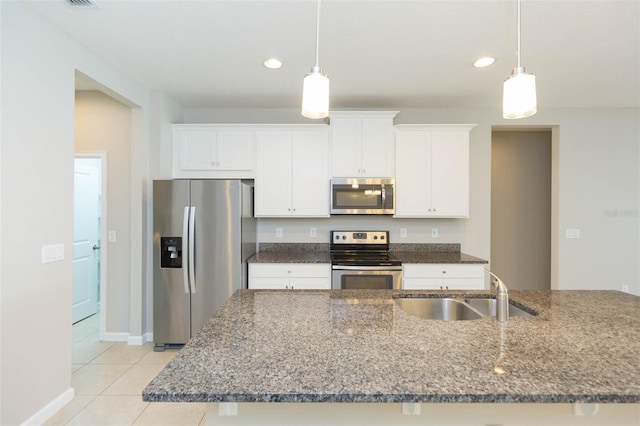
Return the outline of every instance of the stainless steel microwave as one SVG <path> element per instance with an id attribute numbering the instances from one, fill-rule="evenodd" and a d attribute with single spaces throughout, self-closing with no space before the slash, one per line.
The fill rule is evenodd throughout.
<path id="1" fill-rule="evenodd" d="M 395 208 L 394 197 L 395 189 L 395 183 L 394 179 L 369 178 L 337 178 L 331 180 L 331 214 L 395 214 Z"/>

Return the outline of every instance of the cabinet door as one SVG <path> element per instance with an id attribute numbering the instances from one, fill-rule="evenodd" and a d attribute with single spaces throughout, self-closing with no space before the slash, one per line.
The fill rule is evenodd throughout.
<path id="1" fill-rule="evenodd" d="M 331 278 L 302 277 L 300 278 L 292 278 L 290 281 L 290 288 L 295 289 L 308 289 L 331 290 Z"/>
<path id="2" fill-rule="evenodd" d="M 361 170 L 361 176 L 368 177 L 393 177 L 394 160 L 393 143 L 393 135 L 392 120 L 388 119 L 362 119 Z"/>
<path id="3" fill-rule="evenodd" d="M 397 132 L 396 137 L 396 172 L 395 176 L 396 190 L 395 194 L 396 210 L 395 217 L 427 217 L 431 208 L 431 192 L 430 188 L 431 160 L 430 146 L 431 132 Z"/>
<path id="4" fill-rule="evenodd" d="M 330 202 L 329 191 L 329 149 L 328 132 L 320 131 L 316 132 L 293 132 L 292 179 L 292 194 L 293 216 L 319 217 L 329 217 L 329 206 Z"/>
<path id="5" fill-rule="evenodd" d="M 403 280 L 403 289 L 412 290 L 480 290 L 484 289 L 484 280 L 475 278 L 449 278 L 445 279 L 433 278 L 408 278 Z"/>
<path id="6" fill-rule="evenodd" d="M 253 170 L 253 146 L 252 142 L 253 136 L 253 132 L 249 131 L 220 131 L 217 136 L 215 165 L 217 170 L 241 170 L 248 171 Z"/>
<path id="7" fill-rule="evenodd" d="M 179 143 L 178 154 L 180 156 L 179 167 L 183 170 L 211 170 L 215 168 L 216 132 L 209 130 L 177 130 L 174 134 L 175 143 Z"/>
<path id="8" fill-rule="evenodd" d="M 292 178 L 291 174 L 292 154 L 291 148 L 292 140 L 291 132 L 257 132 L 257 156 L 255 190 L 255 214 L 258 218 L 272 216 L 276 217 L 291 216 L 292 212 L 291 198 Z"/>
<path id="9" fill-rule="evenodd" d="M 361 152 L 362 130 L 361 120 L 357 119 L 340 119 L 336 118 L 331 120 L 331 149 L 332 153 L 331 157 L 332 161 L 331 165 L 333 177 L 356 177 L 361 175 Z"/>
<path id="10" fill-rule="evenodd" d="M 267 277 L 250 277 L 248 285 L 250 289 L 270 289 L 283 290 L 289 288 L 289 278 Z"/>
<path id="11" fill-rule="evenodd" d="M 432 132 L 432 139 L 431 186 L 433 215 L 440 217 L 469 217 L 469 147 L 468 132 Z"/>

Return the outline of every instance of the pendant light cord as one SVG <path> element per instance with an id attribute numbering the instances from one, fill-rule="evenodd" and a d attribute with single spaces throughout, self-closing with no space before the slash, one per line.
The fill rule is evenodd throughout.
<path id="1" fill-rule="evenodd" d="M 521 67 L 520 55 L 521 45 L 521 1 L 517 0 L 517 55 L 517 66 L 519 70 Z"/>
<path id="2" fill-rule="evenodd" d="M 320 18 L 321 0 L 318 0 L 317 18 L 316 27 L 316 49 L 315 62 L 315 66 L 318 67 L 319 61 L 319 46 L 320 24 Z"/>

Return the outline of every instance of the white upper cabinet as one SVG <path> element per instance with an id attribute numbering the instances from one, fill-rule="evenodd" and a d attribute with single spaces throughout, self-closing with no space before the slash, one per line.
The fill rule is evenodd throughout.
<path id="1" fill-rule="evenodd" d="M 396 212 L 394 217 L 454 217 L 463 218 L 469 216 L 469 132 L 475 125 L 396 125 L 395 150 L 396 172 Z"/>
<path id="2" fill-rule="evenodd" d="M 342 111 L 330 113 L 332 177 L 392 177 L 394 173 L 394 144 L 393 119 L 398 111 L 373 111 L 369 112 Z"/>
<path id="3" fill-rule="evenodd" d="M 303 127 L 289 126 L 281 126 L 270 130 L 257 130 L 257 156 L 255 190 L 255 216 L 260 217 L 329 217 L 329 131 L 326 125 L 315 126 L 307 125 Z"/>
<path id="4" fill-rule="evenodd" d="M 211 125 L 204 125 L 191 124 L 187 125 L 174 125 L 173 129 L 174 141 L 174 177 L 179 178 L 254 178 L 254 156 L 255 134 L 254 130 L 247 126 Z"/>

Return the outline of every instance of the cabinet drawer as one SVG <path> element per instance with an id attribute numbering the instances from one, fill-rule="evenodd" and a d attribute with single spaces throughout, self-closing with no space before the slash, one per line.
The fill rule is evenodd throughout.
<path id="1" fill-rule="evenodd" d="M 484 289 L 484 278 L 405 278 L 403 281 L 403 289 L 412 290 L 480 290 Z"/>
<path id="2" fill-rule="evenodd" d="M 306 289 L 321 290 L 331 290 L 331 280 L 327 277 L 307 277 L 293 278 L 289 279 L 288 277 L 249 277 L 249 289 L 271 289 L 275 290 L 294 289 L 302 290 Z"/>
<path id="3" fill-rule="evenodd" d="M 331 282 L 330 278 L 326 277 L 319 278 L 315 277 L 310 278 L 308 277 L 304 277 L 302 278 L 295 278 L 290 280 L 290 288 L 295 289 L 312 289 L 316 290 L 320 289 L 325 290 L 331 290 Z"/>
<path id="4" fill-rule="evenodd" d="M 421 278 L 484 278 L 484 265 L 480 264 L 403 264 L 403 278 L 410 278 L 412 277 Z"/>
<path id="5" fill-rule="evenodd" d="M 295 277 L 307 277 L 330 278 L 331 274 L 331 269 L 330 264 L 303 264 L 280 263 L 276 264 L 249 264 L 249 273 L 250 277 L 284 277 L 288 278 Z"/>
<path id="6" fill-rule="evenodd" d="M 287 289 L 289 285 L 289 278 L 270 278 L 254 277 L 250 277 L 249 282 L 249 289 Z"/>

